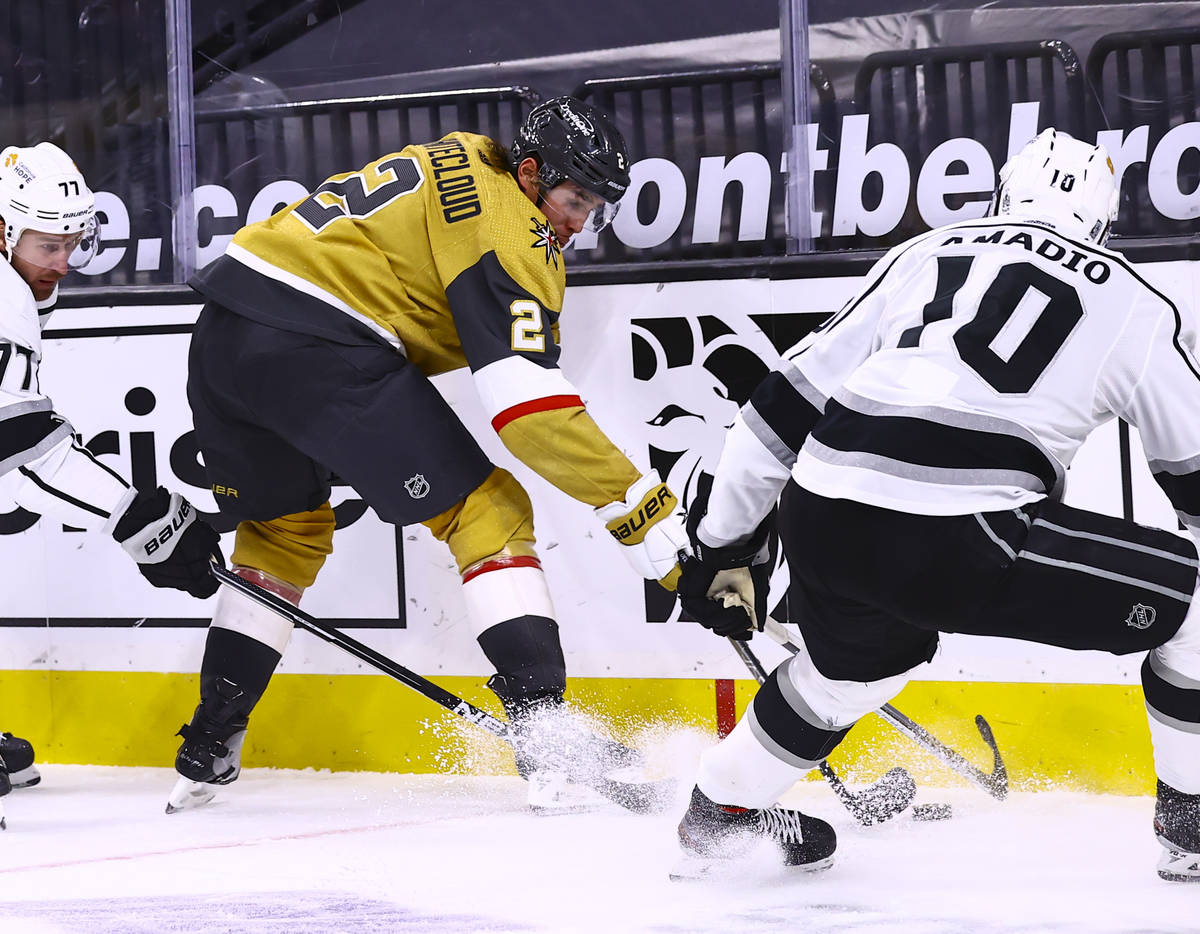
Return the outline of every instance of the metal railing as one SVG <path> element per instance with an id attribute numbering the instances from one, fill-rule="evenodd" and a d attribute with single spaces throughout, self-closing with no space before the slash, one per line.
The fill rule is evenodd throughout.
<path id="1" fill-rule="evenodd" d="M 333 173 L 354 170 L 379 157 L 411 143 L 431 142 L 456 129 L 490 136 L 507 146 L 528 111 L 539 99 L 536 93 L 522 86 L 278 103 L 255 106 L 196 110 L 196 134 L 198 183 L 226 186 L 243 208 L 268 183 L 282 179 L 295 180 L 310 190 Z"/>
<path id="2" fill-rule="evenodd" d="M 587 81 L 573 92 L 575 96 L 589 100 L 612 115 L 625 134 L 633 159 L 663 158 L 675 164 L 681 172 L 687 196 L 677 229 L 654 247 L 630 249 L 610 234 L 602 238 L 595 249 L 578 253 L 581 262 L 626 262 L 632 259 L 705 259 L 783 254 L 785 247 L 784 220 L 784 181 L 780 174 L 783 149 L 781 71 L 779 64 L 763 64 Z M 730 160 L 746 152 L 766 157 L 769 202 L 764 239 L 739 240 L 741 200 L 748 195 L 742 185 L 728 184 L 720 194 L 720 238 L 715 242 L 694 242 L 701 159 L 716 157 Z M 825 134 L 836 133 L 837 105 L 831 84 L 817 64 L 810 68 L 810 86 L 813 96 L 812 113 Z M 664 196 L 656 185 L 645 196 L 651 203 Z M 622 210 L 639 211 L 642 197 Z"/>
<path id="3" fill-rule="evenodd" d="M 1108 34 L 1097 41 L 1087 57 L 1086 73 L 1090 94 L 1092 132 L 1113 128 L 1124 130 L 1132 138 L 1137 128 L 1147 127 L 1146 153 L 1152 153 L 1165 134 L 1183 124 L 1200 120 L 1200 27 L 1189 29 L 1149 30 Z M 1148 162 L 1143 158 L 1128 165 L 1123 176 L 1121 213 L 1114 232 L 1124 235 L 1194 235 L 1200 232 L 1200 218 L 1184 219 L 1164 217 L 1154 207 L 1148 191 Z M 1175 182 L 1181 192 L 1195 191 L 1200 184 L 1200 159 L 1180 159 Z"/>
<path id="4" fill-rule="evenodd" d="M 1009 115 L 1012 104 L 1038 101 L 1040 125 L 1052 125 L 1081 137 L 1086 129 L 1083 70 L 1072 47 L 1055 38 L 1037 41 L 889 51 L 872 54 L 863 60 L 855 80 L 854 111 L 869 116 L 868 146 L 883 140 L 897 145 L 908 161 L 913 181 L 932 149 L 950 138 L 964 137 L 982 142 L 997 168 L 1006 160 L 1009 141 Z M 917 214 L 914 186 L 903 221 L 889 235 L 853 245 L 888 245 L 902 241 L 928 227 Z"/>

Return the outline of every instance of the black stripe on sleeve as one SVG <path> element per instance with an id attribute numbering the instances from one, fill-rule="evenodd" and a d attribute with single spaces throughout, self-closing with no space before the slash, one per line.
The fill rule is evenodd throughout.
<path id="1" fill-rule="evenodd" d="M 94 464 L 109 474 L 126 488 L 131 487 L 130 483 L 109 467 L 100 461 L 96 457 L 91 451 L 77 444 L 72 443 L 72 447 L 77 451 L 91 459 Z"/>
<path id="2" fill-rule="evenodd" d="M 1176 510 L 1189 516 L 1200 516 L 1200 471 L 1195 471 L 1185 474 L 1177 475 L 1162 471 L 1154 471 L 1153 476 Z"/>
<path id="3" fill-rule="evenodd" d="M 830 398 L 823 417 L 813 430 L 813 437 L 830 448 L 845 452 L 858 452 L 876 455 L 905 463 L 935 468 L 966 470 L 1008 470 L 1024 472 L 1038 478 L 1047 494 L 1056 488 L 1057 476 L 1054 466 L 1036 446 L 1016 436 L 931 422 L 920 418 L 892 415 L 866 415 L 848 408 Z"/>
<path id="4" fill-rule="evenodd" d="M 790 450 L 793 458 L 822 414 L 791 383 L 781 371 L 773 371 L 766 376 L 755 389 L 749 401 L 761 418 Z"/>
<path id="5" fill-rule="evenodd" d="M 19 466 L 18 470 L 42 490 L 80 509 L 106 519 L 110 517 L 110 513 L 100 508 L 77 499 L 49 485 L 33 472 L 24 466 Z"/>
<path id="6" fill-rule="evenodd" d="M 61 423 L 50 410 L 33 412 L 0 421 L 0 463 L 31 449 L 55 431 Z"/>

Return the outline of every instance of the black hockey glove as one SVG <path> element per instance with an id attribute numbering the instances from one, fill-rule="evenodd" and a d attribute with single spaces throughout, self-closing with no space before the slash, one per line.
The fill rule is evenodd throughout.
<path id="1" fill-rule="evenodd" d="M 217 591 L 218 583 L 208 568 L 212 556 L 224 566 L 217 531 L 198 518 L 194 506 L 180 495 L 159 487 L 151 492 L 140 491 L 113 528 L 113 536 L 138 564 L 139 571 L 153 586 L 183 590 L 198 598 L 207 598 Z"/>
<path id="2" fill-rule="evenodd" d="M 677 590 L 683 608 L 699 622 L 718 635 L 741 640 L 749 640 L 755 631 L 761 631 L 766 618 L 770 568 L 767 540 L 770 526 L 770 516 L 762 522 L 747 542 L 718 547 L 709 546 L 698 540 L 697 529 L 706 511 L 711 478 L 702 479 L 696 498 L 689 504 L 687 529 L 693 553 L 684 558 Z"/>

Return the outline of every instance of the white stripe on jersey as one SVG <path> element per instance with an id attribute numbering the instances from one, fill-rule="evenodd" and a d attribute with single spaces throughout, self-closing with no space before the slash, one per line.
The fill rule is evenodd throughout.
<path id="1" fill-rule="evenodd" d="M 579 392 L 559 369 L 543 367 L 524 357 L 516 355 L 502 358 L 484 366 L 473 373 L 473 379 L 489 421 L 501 413 L 521 403 L 554 396 L 578 396 Z"/>

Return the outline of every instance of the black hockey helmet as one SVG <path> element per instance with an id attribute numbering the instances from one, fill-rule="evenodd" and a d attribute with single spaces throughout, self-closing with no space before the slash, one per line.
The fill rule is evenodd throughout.
<path id="1" fill-rule="evenodd" d="M 611 203 L 620 200 L 630 184 L 628 151 L 623 136 L 608 115 L 589 104 L 569 96 L 562 96 L 539 104 L 526 117 L 511 148 L 514 170 L 526 157 L 535 157 L 539 164 L 539 177 L 548 189 L 568 179 Z"/>

